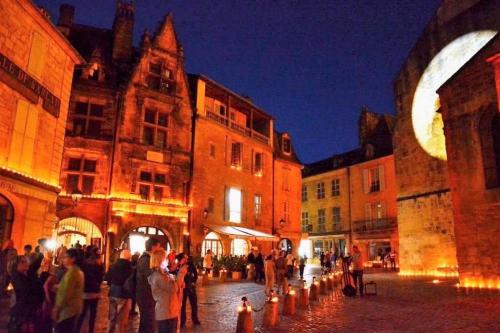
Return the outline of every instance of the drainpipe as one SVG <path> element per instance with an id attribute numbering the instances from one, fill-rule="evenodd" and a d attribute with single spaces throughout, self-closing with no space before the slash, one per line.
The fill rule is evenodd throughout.
<path id="1" fill-rule="evenodd" d="M 272 165 L 272 233 L 274 236 L 275 232 L 275 155 L 274 150 L 272 156 L 273 156 Z M 274 250 L 274 241 L 272 241 L 272 247 Z M 273 138 L 274 137 L 271 137 L 271 141 Z"/>
<path id="2" fill-rule="evenodd" d="M 347 168 L 348 188 L 348 199 L 349 219 L 349 246 L 352 246 L 352 213 L 351 204 L 352 206 L 351 199 L 351 171 L 349 165 Z M 347 250 L 348 250 L 350 254 L 350 251 L 349 247 Z"/>

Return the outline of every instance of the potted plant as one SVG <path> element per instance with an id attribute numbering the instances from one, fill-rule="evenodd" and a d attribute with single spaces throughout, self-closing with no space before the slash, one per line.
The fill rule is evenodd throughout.
<path id="1" fill-rule="evenodd" d="M 236 257 L 231 258 L 232 267 L 231 272 L 231 278 L 236 281 L 238 281 L 242 279 L 243 272 L 245 269 L 245 263 L 243 259 L 243 258 L 234 256 Z"/>

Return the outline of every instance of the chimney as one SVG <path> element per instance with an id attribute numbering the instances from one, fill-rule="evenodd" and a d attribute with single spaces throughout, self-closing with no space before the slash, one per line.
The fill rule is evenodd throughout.
<path id="1" fill-rule="evenodd" d="M 74 6 L 67 4 L 62 4 L 60 7 L 59 11 L 59 15 L 58 26 L 60 31 L 67 37 L 69 36 L 70 30 L 72 26 L 74 18 L 75 10 Z"/>
<path id="2" fill-rule="evenodd" d="M 133 39 L 134 15 L 135 10 L 133 1 L 127 2 L 121 0 L 117 0 L 115 18 L 113 24 L 113 32 L 114 36 L 112 56 L 113 59 L 119 61 L 130 61 L 132 57 L 132 53 L 133 49 L 132 45 Z"/>

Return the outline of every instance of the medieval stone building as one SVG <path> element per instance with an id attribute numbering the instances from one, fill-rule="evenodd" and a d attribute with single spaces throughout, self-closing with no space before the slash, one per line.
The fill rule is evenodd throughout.
<path id="1" fill-rule="evenodd" d="M 477 72 L 466 79 L 460 73 L 445 85 L 440 92 L 446 100 L 441 101 L 437 90 L 483 48 L 498 33 L 500 26 L 500 8 L 496 0 L 445 0 L 410 52 L 396 79 L 394 88 L 397 113 L 397 120 L 394 135 L 394 152 L 396 168 L 401 274 L 455 275 L 459 269 L 460 273 L 481 275 L 481 271 L 490 267 L 498 272 L 498 265 L 490 264 L 491 257 L 478 264 L 484 248 L 477 244 L 491 244 L 486 240 L 495 237 L 493 226 L 475 228 L 472 220 L 478 220 L 478 226 L 492 223 L 493 206 L 499 202 L 494 190 L 485 190 L 482 164 L 492 165 L 493 158 L 481 162 L 477 149 L 481 146 L 478 134 L 472 130 L 482 107 L 486 111 L 493 101 L 490 93 L 484 87 L 492 84 L 491 66 Z M 479 182 L 469 189 L 464 188 L 471 184 L 472 173 Z M 463 198 L 471 199 L 472 193 L 478 194 L 477 198 L 466 203 Z M 477 89 L 479 98 L 469 93 Z M 489 72 L 480 78 L 474 76 Z M 461 84 L 460 93 L 456 88 Z M 467 145 L 475 145 L 470 150 Z M 464 135 L 459 139 L 458 132 Z"/>
<path id="2" fill-rule="evenodd" d="M 364 108 L 359 116 L 359 148 L 306 165 L 303 171 L 302 198 L 302 226 L 310 241 L 310 251 L 305 251 L 308 257 L 318 258 L 321 252 L 334 251 L 345 254 L 350 253 L 351 245 L 358 245 L 367 264 L 371 266 L 381 266 L 383 257 L 391 250 L 398 251 L 397 217 L 396 204 L 396 183 L 392 150 L 392 132 L 395 119 L 389 115 L 381 115 L 371 112 Z"/>
<path id="3" fill-rule="evenodd" d="M 69 110 L 60 183 L 62 191 L 58 201 L 58 223 L 56 232 L 59 244 L 92 243 L 102 246 L 107 238 L 111 247 L 125 243 L 134 251 L 142 251 L 145 237 L 158 234 L 167 246 L 182 249 L 187 231 L 191 148 L 191 110 L 187 79 L 184 69 L 183 51 L 175 32 L 171 14 L 165 17 L 154 34 L 144 33 L 138 49 L 132 43 L 135 10 L 133 2 L 118 1 L 112 29 L 85 26 L 74 22 L 74 7 L 67 5 L 61 5 L 58 26 L 88 63 L 76 69 Z"/>
<path id="4" fill-rule="evenodd" d="M 0 242 L 12 238 L 18 250 L 26 244 L 36 244 L 39 238 L 51 238 L 56 214 L 56 201 L 59 190 L 59 174 L 63 152 L 64 135 L 74 66 L 84 62 L 78 53 L 53 25 L 45 14 L 30 1 L 3 0 L 0 4 L 1 29 L 0 36 Z"/>

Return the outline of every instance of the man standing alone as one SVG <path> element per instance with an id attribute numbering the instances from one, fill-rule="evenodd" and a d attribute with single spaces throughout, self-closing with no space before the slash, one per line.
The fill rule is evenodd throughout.
<path id="1" fill-rule="evenodd" d="M 363 262 L 362 255 L 359 249 L 355 244 L 353 247 L 353 252 L 351 260 L 353 268 L 352 276 L 354 281 L 355 287 L 360 289 L 359 290 L 360 296 L 364 296 L 363 283 Z"/>

